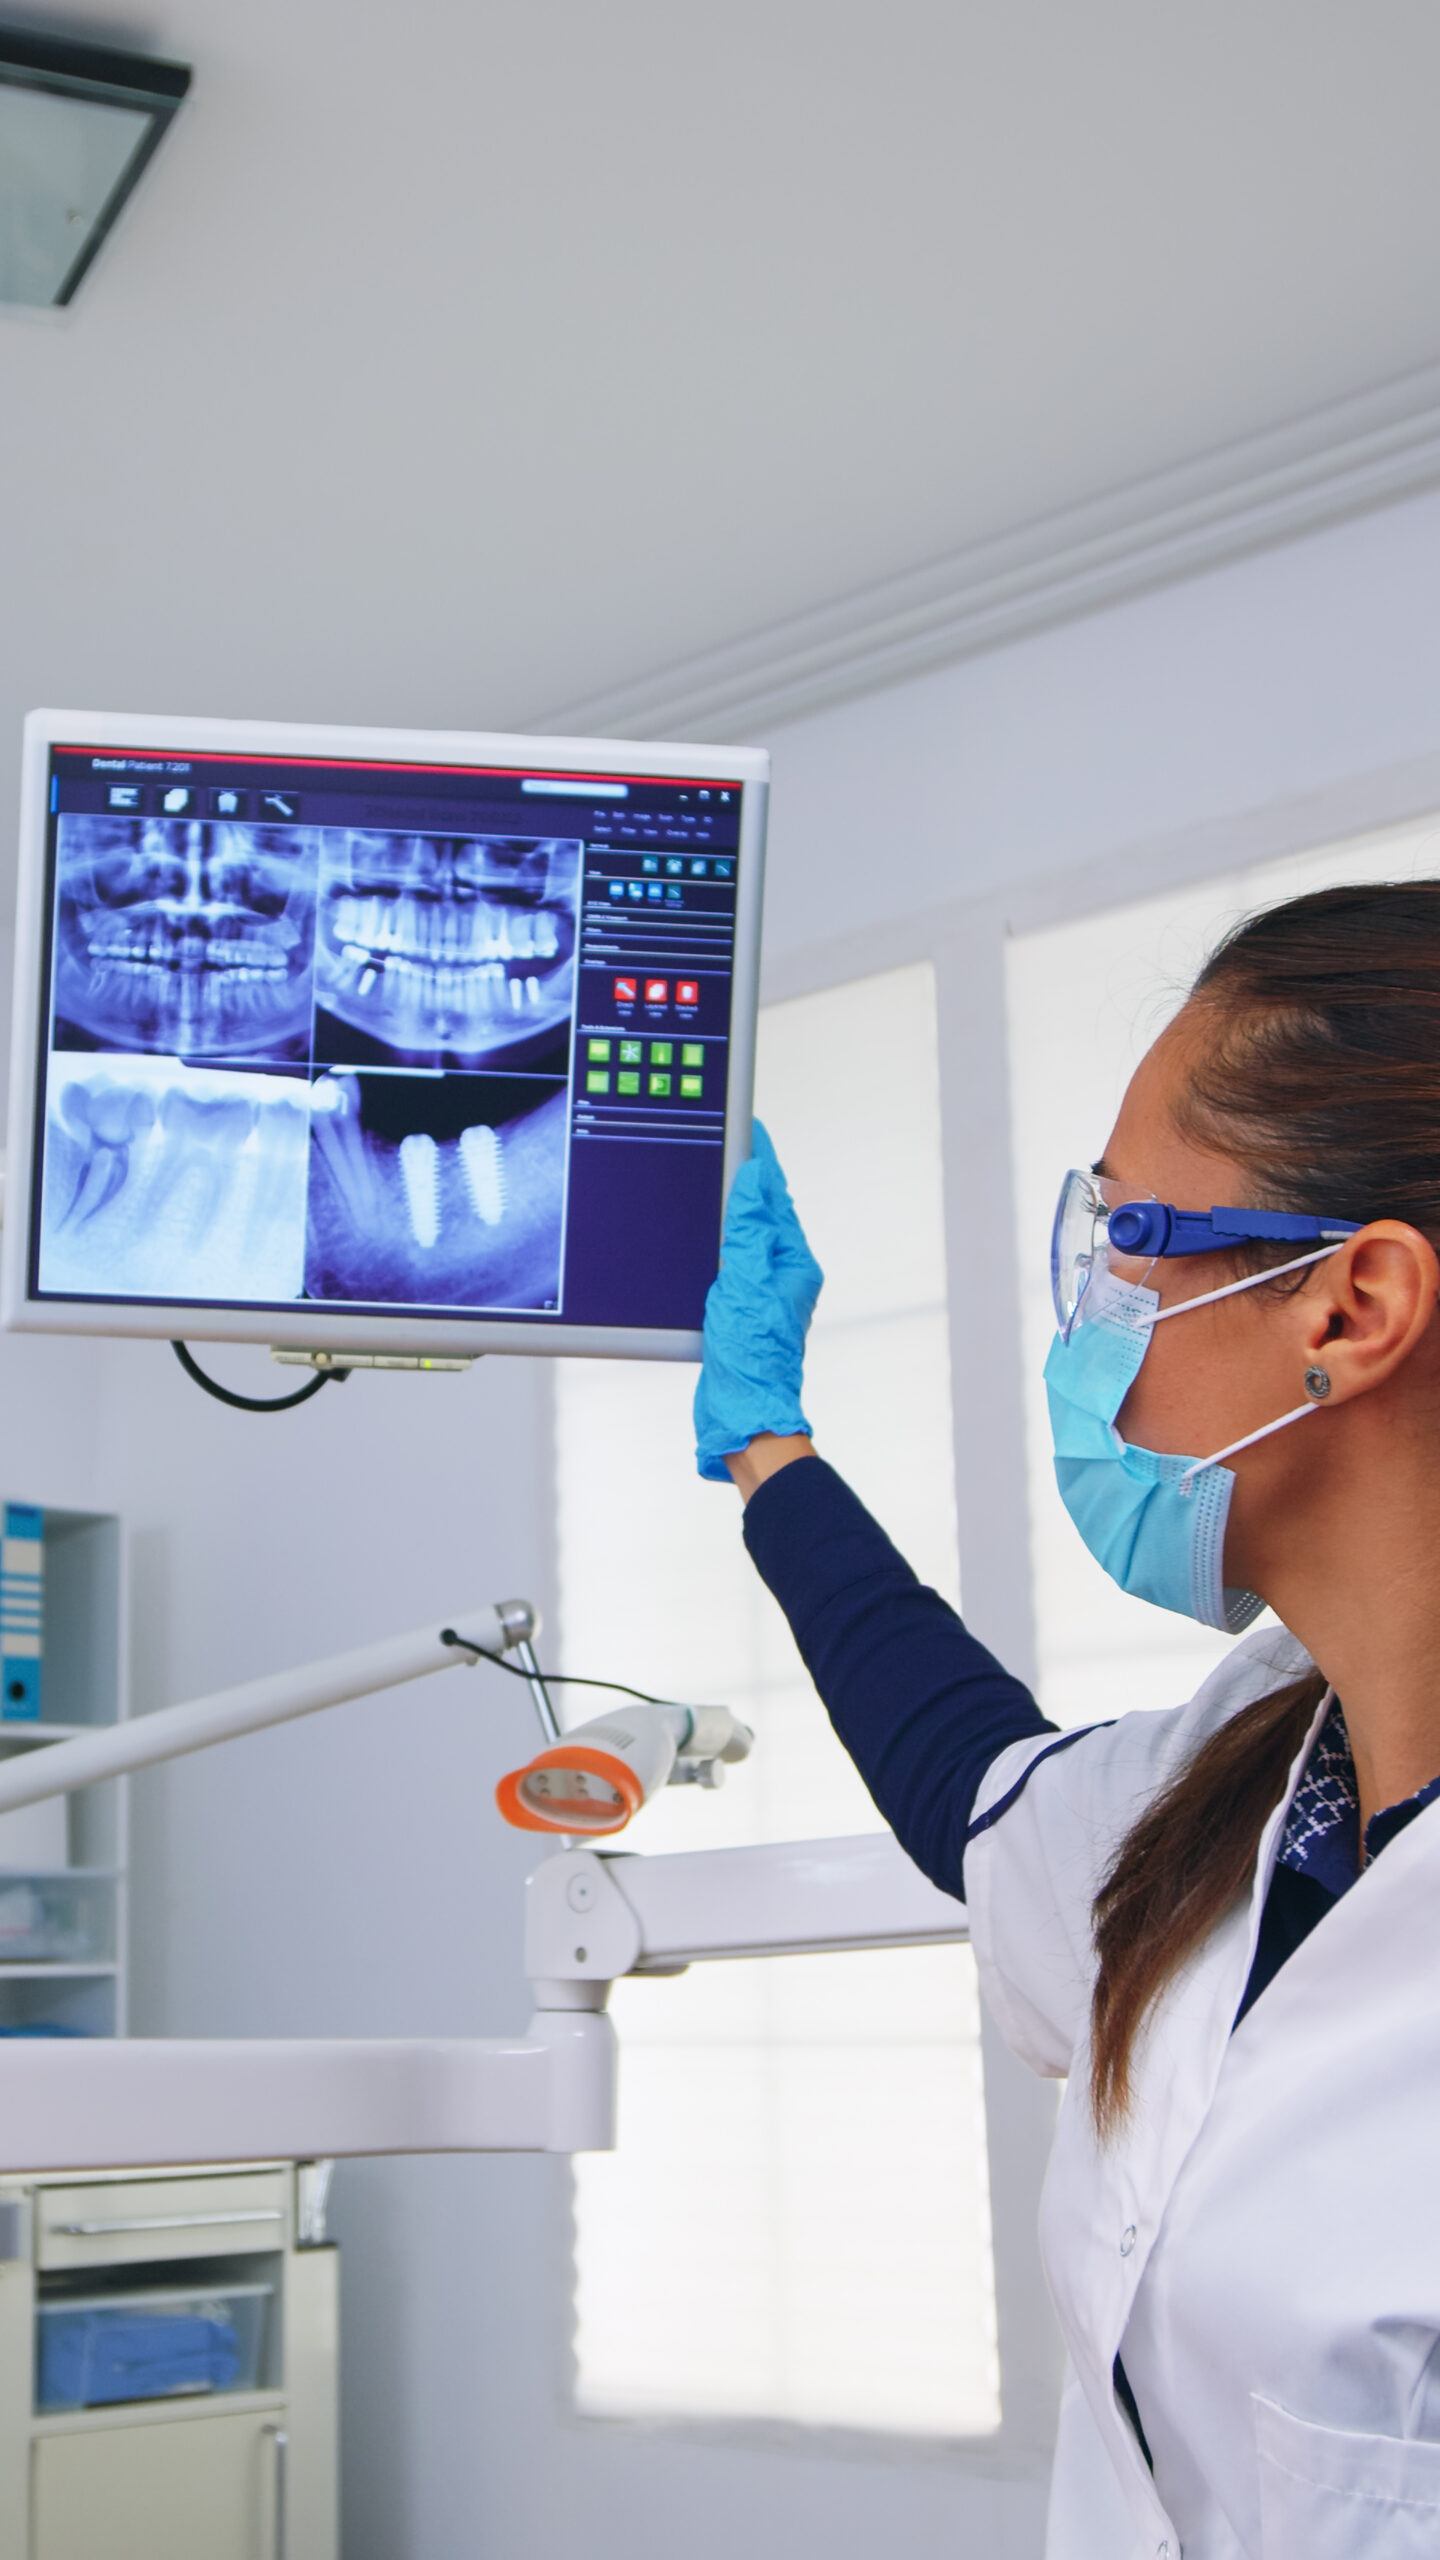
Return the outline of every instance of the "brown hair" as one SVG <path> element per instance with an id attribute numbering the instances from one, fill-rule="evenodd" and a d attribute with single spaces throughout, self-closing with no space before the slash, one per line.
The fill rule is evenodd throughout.
<path id="1" fill-rule="evenodd" d="M 1385 1216 L 1410 1223 L 1440 1246 L 1440 881 L 1321 890 L 1252 917 L 1229 933 L 1206 962 L 1191 995 L 1202 1029 L 1180 1115 L 1185 1133 L 1236 1162 L 1247 1178 L 1240 1204 L 1367 1221 Z M 1250 1884 L 1259 1838 L 1324 1690 L 1323 1678 L 1314 1673 L 1244 1708 L 1211 1736 L 1126 1834 L 1093 1904 L 1098 1968 L 1092 2011 L 1092 2102 L 1101 2131 L 1113 2129 L 1126 2112 L 1135 2042 L 1152 2007 L 1190 1956 Z M 1238 1268 L 1259 1270 L 1290 1256 L 1290 1247 L 1237 1248 Z"/>

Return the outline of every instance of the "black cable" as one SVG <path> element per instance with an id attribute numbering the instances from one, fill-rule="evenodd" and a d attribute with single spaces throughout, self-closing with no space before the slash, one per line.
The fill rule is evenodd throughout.
<path id="1" fill-rule="evenodd" d="M 328 1383 L 345 1383 L 351 1372 L 343 1368 L 318 1373 L 297 1390 L 272 1399 L 251 1398 L 226 1388 L 203 1371 L 183 1341 L 173 1340 L 171 1346 L 187 1375 L 206 1392 L 227 1406 L 244 1411 L 266 1413 L 291 1409 L 310 1400 Z"/>
<path id="2" fill-rule="evenodd" d="M 625 1684 L 578 1675 L 564 1675 L 537 1670 L 533 1673 L 464 1637 L 451 1628 L 440 1630 L 440 1643 L 468 1652 L 474 1660 L 483 1660 L 522 1680 L 538 1677 L 547 1687 L 557 1685 L 578 1685 L 615 1692 L 644 1703 L 660 1706 L 677 1706 L 683 1713 L 692 1714 L 696 1711 L 685 1703 L 652 1695 Z"/>

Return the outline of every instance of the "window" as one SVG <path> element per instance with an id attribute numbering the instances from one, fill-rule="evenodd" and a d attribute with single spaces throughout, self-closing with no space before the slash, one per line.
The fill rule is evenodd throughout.
<path id="1" fill-rule="evenodd" d="M 756 2418 L 950 2437 L 991 2433 L 999 2424 L 994 2292 L 977 1995 L 968 1949 L 934 1949 L 696 1967 L 678 1980 L 620 1983 L 612 2001 L 622 2047 L 619 2151 L 576 2160 L 577 2404 L 589 2414 Z M 940 1115 L 933 971 L 922 963 L 769 1008 L 762 1017 L 757 1094 L 827 1277 L 807 1366 L 807 1398 L 820 1442 L 927 1579 L 958 1600 L 941 1191 Z M 780 1616 L 743 1554 L 736 1498 L 693 1475 L 690 1368 L 569 1362 L 559 1373 L 561 1643 L 565 1661 L 676 1694 L 723 1697 L 757 1727 L 758 1749 L 718 1798 L 677 1789 L 640 1818 L 633 1846 L 654 1851 L 872 1830 L 880 1821 L 828 1725 Z"/>
<path id="2" fill-rule="evenodd" d="M 1232 1639 L 1124 1595 L 1090 1558 L 1064 1511 L 1054 1481 L 1042 1370 L 1054 1323 L 1049 1290 L 1049 1227 L 1062 1172 L 1099 1156 L 1133 1067 L 1180 1004 L 1208 949 L 1245 913 L 1324 885 L 1433 875 L 1440 867 L 1440 826 L 1431 820 L 1212 878 L 1205 883 L 1016 938 L 1007 952 L 1007 1001 L 1023 1316 L 1028 1458 L 1039 1692 L 1045 1711 L 1062 1724 L 1083 1723 L 1138 1707 L 1182 1703 L 1229 1648 Z"/>

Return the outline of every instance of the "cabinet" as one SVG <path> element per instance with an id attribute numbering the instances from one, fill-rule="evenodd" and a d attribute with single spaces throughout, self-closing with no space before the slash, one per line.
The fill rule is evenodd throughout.
<path id="1" fill-rule="evenodd" d="M 125 1780 L 114 1780 L 41 1805 L 0 1814 L 0 2034 L 114 2034 L 125 2033 L 127 1792 Z M 112 1515 L 48 1508 L 43 1513 L 42 1671 L 39 1719 L 0 1713 L 0 1761 L 123 1717 L 127 1710 L 121 1522 Z"/>
<path id="2" fill-rule="evenodd" d="M 58 2179 L 5 2178 L 0 2191 L 0 2482 L 20 2484 L 23 2495 L 0 2494 L 0 2560 L 310 2560 L 337 2560 L 338 2253 L 323 2241 L 323 2173 L 312 2164 L 260 2163 Z M 239 2387 L 186 2390 L 84 2406 L 45 2407 L 36 2333 L 41 2319 L 70 2305 L 128 2317 L 137 2304 L 175 2302 L 178 2293 L 265 2301 L 265 2325 L 255 2366 Z"/>
<path id="3" fill-rule="evenodd" d="M 287 2442 L 280 2418 L 253 2411 L 39 2438 L 33 2447 L 31 2560 L 168 2560 L 284 2560 L 282 2513 Z"/>

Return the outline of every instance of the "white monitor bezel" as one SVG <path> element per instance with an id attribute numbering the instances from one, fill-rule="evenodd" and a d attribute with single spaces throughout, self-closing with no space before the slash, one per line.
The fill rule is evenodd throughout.
<path id="1" fill-rule="evenodd" d="M 769 759 L 765 750 L 681 744 L 130 714 L 36 710 L 24 726 L 5 1216 L 0 1258 L 0 1326 L 7 1330 L 272 1345 L 295 1349 L 443 1356 L 496 1353 L 692 1360 L 701 1356 L 700 1332 L 407 1314 L 348 1316 L 336 1310 L 219 1308 L 213 1304 L 156 1306 L 32 1296 L 29 1284 L 36 1203 L 35 1124 L 45 949 L 49 755 L 52 745 L 287 756 L 522 767 L 535 773 L 705 778 L 742 785 L 722 1199 L 750 1146 Z"/>

